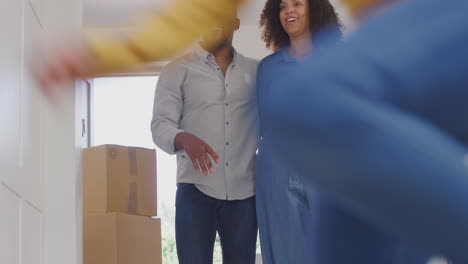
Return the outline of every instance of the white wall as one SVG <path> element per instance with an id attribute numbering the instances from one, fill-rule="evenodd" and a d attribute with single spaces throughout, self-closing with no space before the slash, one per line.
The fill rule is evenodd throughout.
<path id="1" fill-rule="evenodd" d="M 265 44 L 263 40 L 261 40 L 261 31 L 259 26 L 253 25 L 246 25 L 242 24 L 242 19 L 241 24 L 239 30 L 235 34 L 233 44 L 237 51 L 241 53 L 246 56 L 260 60 L 262 59 L 271 53 L 271 51 L 265 47 Z"/>

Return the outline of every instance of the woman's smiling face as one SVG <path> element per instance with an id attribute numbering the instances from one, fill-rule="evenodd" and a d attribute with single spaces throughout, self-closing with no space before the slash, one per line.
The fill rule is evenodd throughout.
<path id="1" fill-rule="evenodd" d="M 290 38 L 295 37 L 299 37 L 305 34 L 310 34 L 309 7 L 308 0 L 281 0 L 280 4 L 280 8 L 279 17 L 283 28 L 289 36 Z"/>

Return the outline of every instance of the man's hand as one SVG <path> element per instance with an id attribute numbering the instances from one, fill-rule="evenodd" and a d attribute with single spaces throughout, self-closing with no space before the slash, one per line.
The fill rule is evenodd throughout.
<path id="1" fill-rule="evenodd" d="M 214 151 L 207 143 L 195 136 L 189 133 L 182 132 L 177 135 L 174 140 L 174 145 L 177 150 L 184 149 L 187 154 L 190 158 L 192 162 L 193 166 L 198 173 L 202 171 L 205 176 L 210 172 L 213 173 L 214 169 L 211 160 L 209 156 L 217 163 L 219 163 L 219 156 Z"/>

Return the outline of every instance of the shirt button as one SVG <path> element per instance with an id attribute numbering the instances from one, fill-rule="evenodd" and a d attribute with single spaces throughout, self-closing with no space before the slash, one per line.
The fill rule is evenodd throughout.
<path id="1" fill-rule="evenodd" d="M 228 106 L 230 104 L 226 103 L 225 102 L 225 106 Z"/>
<path id="2" fill-rule="evenodd" d="M 229 164 L 230 163 L 226 162 L 226 166 L 229 166 Z"/>
<path id="3" fill-rule="evenodd" d="M 228 87 L 228 84 L 225 84 L 225 87 Z"/>
<path id="4" fill-rule="evenodd" d="M 229 125 L 229 122 L 226 122 L 226 125 Z"/>
<path id="5" fill-rule="evenodd" d="M 221 68 L 217 68 L 218 72 L 220 69 Z"/>
<path id="6" fill-rule="evenodd" d="M 229 144 L 229 142 L 226 142 L 227 147 Z"/>

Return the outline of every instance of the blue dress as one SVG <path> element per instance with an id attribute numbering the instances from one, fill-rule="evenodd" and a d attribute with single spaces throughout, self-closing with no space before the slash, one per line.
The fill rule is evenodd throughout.
<path id="1" fill-rule="evenodd" d="M 278 90 L 286 94 L 291 87 L 287 85 L 289 75 L 303 66 L 291 57 L 285 48 L 263 59 L 260 63 L 257 74 L 257 97 L 259 110 L 262 138 L 257 159 L 257 179 L 256 190 L 257 212 L 263 261 L 266 264 L 302 264 L 309 263 L 332 264 L 354 263 L 365 264 L 422 264 L 427 262 L 428 256 L 403 244 L 395 237 L 389 233 L 369 223 L 335 202 L 334 198 L 323 191 L 318 190 L 313 186 L 304 184 L 305 177 L 312 176 L 300 174 L 292 164 L 286 161 L 284 154 L 277 146 L 286 142 L 295 135 L 281 135 L 285 138 L 279 138 L 273 134 L 281 124 L 276 123 L 276 114 L 271 110 L 275 108 L 274 103 L 281 99 L 274 96 Z"/>

